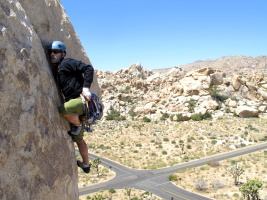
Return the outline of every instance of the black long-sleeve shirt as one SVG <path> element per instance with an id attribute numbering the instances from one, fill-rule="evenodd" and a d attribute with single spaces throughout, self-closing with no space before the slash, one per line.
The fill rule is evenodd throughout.
<path id="1" fill-rule="evenodd" d="M 76 60 L 71 58 L 67 58 L 62 60 L 58 69 L 58 76 L 59 86 L 64 96 L 66 102 L 67 101 L 79 97 L 82 92 L 82 88 L 85 87 L 89 87 L 90 89 L 91 84 L 93 81 L 94 70 L 92 66 Z"/>

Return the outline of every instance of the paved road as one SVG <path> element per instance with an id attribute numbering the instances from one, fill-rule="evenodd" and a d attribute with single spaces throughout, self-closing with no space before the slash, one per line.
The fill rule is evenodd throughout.
<path id="1" fill-rule="evenodd" d="M 126 187 L 134 188 L 152 192 L 153 193 L 161 198 L 168 200 L 206 200 L 210 199 L 187 191 L 172 184 L 168 179 L 169 175 L 178 172 L 178 170 L 206 165 L 209 161 L 214 160 L 218 161 L 239 156 L 253 152 L 262 150 L 267 149 L 267 143 L 262 144 L 235 150 L 230 152 L 215 155 L 205 158 L 185 163 L 178 164 L 171 167 L 153 170 L 137 170 L 129 168 L 107 159 L 98 156 L 93 154 L 89 155 L 91 159 L 100 158 L 102 162 L 102 165 L 112 170 L 117 174 L 114 178 L 104 183 L 96 184 L 81 188 L 79 188 L 79 196 L 96 192 L 100 190 L 108 190 L 112 188 L 117 189 L 122 189 Z"/>

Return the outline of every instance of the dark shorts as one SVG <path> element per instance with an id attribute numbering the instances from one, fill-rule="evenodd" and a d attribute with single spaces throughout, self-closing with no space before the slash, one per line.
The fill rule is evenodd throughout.
<path id="1" fill-rule="evenodd" d="M 79 115 L 83 115 L 84 113 L 83 105 L 82 100 L 81 98 L 75 98 L 77 99 L 72 99 L 60 106 L 59 109 L 60 114 L 65 115 L 70 115 L 74 113 L 77 113 Z M 76 136 L 72 136 L 72 140 L 75 142 L 79 142 L 79 141 L 83 140 L 84 131 L 82 131 Z"/>
<path id="2" fill-rule="evenodd" d="M 84 132 L 84 130 L 83 130 L 76 136 L 71 136 L 73 141 L 74 142 L 78 142 L 83 140 Z"/>

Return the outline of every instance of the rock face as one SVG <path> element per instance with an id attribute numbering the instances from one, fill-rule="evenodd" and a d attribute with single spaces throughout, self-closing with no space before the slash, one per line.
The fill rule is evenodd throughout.
<path id="1" fill-rule="evenodd" d="M 76 161 L 73 142 L 66 132 L 68 125 L 64 119 L 60 117 L 57 108 L 61 103 L 49 63 L 47 61 L 47 56 L 46 52 L 48 44 L 55 40 L 59 40 L 65 43 L 67 47 L 67 56 L 80 60 L 86 63 L 90 63 L 76 34 L 59 0 L 8 0 L 0 2 L 0 17 L 1 21 L 0 26 L 0 64 L 1 76 L 0 81 L 1 101 L 0 158 L 1 163 L 0 178 L 0 199 L 5 200 L 14 199 L 18 200 L 33 199 L 42 199 L 51 200 L 58 199 L 71 200 L 78 199 L 77 172 Z M 100 91 L 95 78 L 91 89 L 100 96 Z"/>

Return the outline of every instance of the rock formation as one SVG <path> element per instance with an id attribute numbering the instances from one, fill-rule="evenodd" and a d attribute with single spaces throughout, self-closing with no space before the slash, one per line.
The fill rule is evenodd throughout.
<path id="1" fill-rule="evenodd" d="M 60 117 L 57 108 L 61 103 L 50 66 L 47 60 L 47 56 L 46 52 L 48 44 L 55 40 L 59 40 L 65 43 L 67 47 L 67 56 L 75 58 L 86 63 L 90 63 L 76 34 L 59 0 L 6 0 L 0 2 L 0 17 L 1 21 L 0 26 L 0 58 L 1 62 L 0 67 L 1 72 L 0 85 L 1 95 L 0 100 L 1 104 L 0 157 L 1 162 L 0 179 L 0 199 L 4 200 L 17 199 L 15 200 L 36 199 L 40 199 L 53 200 L 58 199 L 71 200 L 78 199 L 77 174 L 77 170 L 74 146 L 70 138 L 66 133 L 68 125 L 64 119 Z M 95 78 L 92 91 L 99 95 L 100 91 Z"/>
<path id="2" fill-rule="evenodd" d="M 184 120 L 189 120 L 191 115 L 195 113 L 203 113 L 210 112 L 213 114 L 221 115 L 225 113 L 232 113 L 244 117 L 258 116 L 258 112 L 266 112 L 267 88 L 267 79 L 265 73 L 267 65 L 267 57 L 263 56 L 255 58 L 242 56 L 235 56 L 233 57 L 223 57 L 213 61 L 199 62 L 173 68 L 166 70 L 154 70 L 150 71 L 143 68 L 135 67 L 141 65 L 134 64 L 125 69 L 118 70 L 117 72 L 97 72 L 99 77 L 99 82 L 104 93 L 103 98 L 106 110 L 104 115 L 108 115 L 110 107 L 120 111 L 122 115 L 131 118 L 128 111 L 132 110 L 137 113 L 137 118 L 141 119 L 145 116 L 158 121 L 164 112 L 173 115 L 182 114 Z M 247 105 L 247 107 L 242 106 Z"/>

